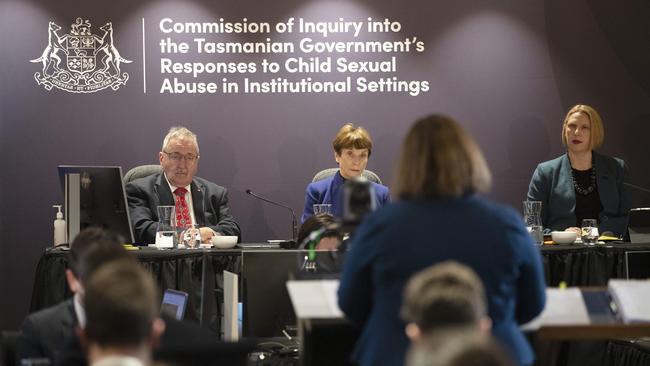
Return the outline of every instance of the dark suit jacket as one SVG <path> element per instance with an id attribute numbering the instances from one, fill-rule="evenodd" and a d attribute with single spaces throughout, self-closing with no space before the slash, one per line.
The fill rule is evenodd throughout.
<path id="1" fill-rule="evenodd" d="M 173 194 L 162 172 L 132 181 L 126 185 L 126 189 L 131 218 L 134 229 L 135 240 L 138 244 L 145 245 L 154 243 L 158 220 L 157 205 L 175 205 Z M 229 213 L 227 189 L 201 178 L 194 177 L 191 186 L 192 203 L 196 222 L 202 227 L 209 227 L 215 231 L 224 235 L 240 236 L 240 228 Z"/>
<path id="2" fill-rule="evenodd" d="M 542 221 L 546 231 L 563 230 L 576 225 L 575 207 L 576 201 L 570 161 L 567 153 L 555 159 L 541 163 L 537 167 L 531 179 L 527 196 L 528 200 L 542 201 Z M 597 189 L 603 208 L 598 217 L 600 232 L 610 231 L 617 235 L 623 235 L 626 228 L 629 211 L 632 205 L 630 189 L 622 183 L 629 182 L 629 171 L 624 161 L 620 159 L 603 155 L 593 152 L 593 163 L 596 170 L 597 180 Z"/>
<path id="3" fill-rule="evenodd" d="M 75 349 L 81 352 L 78 339 L 75 333 L 75 329 L 78 323 L 74 308 L 72 298 L 53 306 L 39 311 L 28 316 L 24 321 L 21 327 L 21 338 L 18 347 L 18 354 L 19 360 L 23 358 L 48 358 L 52 360 L 52 364 L 58 364 L 65 355 L 70 349 Z"/>
<path id="4" fill-rule="evenodd" d="M 545 303 L 545 284 L 540 255 L 517 212 L 476 196 L 455 199 L 403 201 L 388 205 L 367 217 L 355 234 L 344 267 L 338 292 L 340 307 L 351 321 L 361 326 L 362 330 L 354 356 L 361 366 L 380 365 L 392 366 L 403 365 L 405 353 L 409 343 L 404 330 L 405 324 L 399 317 L 404 285 L 414 273 L 441 261 L 454 260 L 471 267 L 483 281 L 485 287 L 489 314 L 493 321 L 492 333 L 509 349 L 518 364 L 532 364 L 534 356 L 530 346 L 518 326 L 530 320 L 542 311 Z"/>
<path id="5" fill-rule="evenodd" d="M 333 176 L 322 180 L 310 183 L 306 188 L 305 199 L 305 204 L 301 220 L 303 222 L 313 215 L 313 204 L 331 204 L 332 215 L 336 217 L 342 217 L 343 212 L 343 189 L 345 180 L 338 170 Z M 381 207 L 390 202 L 390 195 L 388 187 L 374 182 L 370 182 L 374 190 L 375 204 L 377 208 Z"/>

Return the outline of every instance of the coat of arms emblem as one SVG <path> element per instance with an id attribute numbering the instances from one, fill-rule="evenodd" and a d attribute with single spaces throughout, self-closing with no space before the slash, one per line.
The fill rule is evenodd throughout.
<path id="1" fill-rule="evenodd" d="M 48 32 L 48 44 L 39 58 L 29 61 L 42 64 L 42 71 L 34 74 L 35 79 L 39 85 L 43 85 L 46 90 L 50 90 L 54 87 L 65 91 L 77 93 L 89 93 L 98 91 L 109 87 L 115 90 L 126 83 L 129 77 L 128 73 L 120 71 L 120 64 L 133 62 L 121 56 L 114 44 L 112 22 L 107 23 L 98 29 L 104 32 L 101 36 L 91 33 L 91 25 L 89 21 L 78 17 L 71 27 L 69 33 L 62 36 L 57 33 L 62 28 L 53 22 L 49 21 Z"/>

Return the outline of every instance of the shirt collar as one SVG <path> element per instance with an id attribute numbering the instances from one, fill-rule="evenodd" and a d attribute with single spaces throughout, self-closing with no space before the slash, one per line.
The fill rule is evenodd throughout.
<path id="1" fill-rule="evenodd" d="M 177 187 L 171 184 L 167 178 L 165 173 L 163 171 L 163 174 L 167 183 L 169 186 L 172 193 L 178 188 L 180 188 L 181 187 Z M 191 182 L 190 184 L 184 187 L 187 191 L 189 194 L 191 191 Z"/>

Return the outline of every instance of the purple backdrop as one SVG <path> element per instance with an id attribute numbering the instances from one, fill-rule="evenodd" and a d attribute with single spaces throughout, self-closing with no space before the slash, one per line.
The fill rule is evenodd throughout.
<path id="1" fill-rule="evenodd" d="M 639 0 L 611 2 L 605 0 L 455 1 L 419 1 L 406 3 L 387 0 L 359 1 L 135 1 L 118 0 L 109 2 L 1 0 L 0 5 L 0 156 L 7 158 L 0 173 L 0 287 L 2 295 L 0 329 L 16 329 L 27 312 L 36 264 L 44 249 L 51 244 L 53 211 L 51 205 L 63 201 L 55 169 L 60 164 L 119 165 L 126 170 L 136 165 L 155 163 L 164 133 L 171 125 L 184 124 L 198 134 L 202 156 L 198 175 L 229 188 L 232 212 L 241 225 L 245 242 L 290 237 L 290 219 L 286 211 L 254 201 L 243 192 L 248 188 L 302 211 L 304 188 L 316 171 L 335 165 L 330 146 L 331 139 L 343 122 L 353 122 L 368 128 L 376 142 L 369 168 L 389 183 L 401 139 L 414 118 L 438 111 L 455 117 L 478 139 L 495 176 L 492 198 L 519 207 L 536 163 L 561 155 L 560 126 L 565 111 L 576 102 L 592 104 L 603 114 L 607 139 L 601 151 L 626 159 L 631 169 L 633 183 L 650 187 L 650 174 L 646 168 L 650 80 L 649 5 Z M 430 90 L 417 96 L 400 93 L 295 94 L 161 94 L 160 54 L 158 21 L 165 17 L 188 21 L 247 19 L 275 23 L 293 17 L 321 21 L 342 18 L 357 20 L 389 18 L 401 22 L 401 33 L 372 36 L 378 39 L 398 39 L 415 36 L 426 44 L 423 53 L 398 54 L 397 78 L 429 81 Z M 123 57 L 133 61 L 120 67 L 129 74 L 128 82 L 116 91 L 106 90 L 90 94 L 74 94 L 55 89 L 48 91 L 35 83 L 34 75 L 42 66 L 28 61 L 39 57 L 47 43 L 47 25 L 50 20 L 62 26 L 62 36 L 77 17 L 92 20 L 94 33 L 99 33 L 99 26 L 110 21 L 114 29 L 114 43 Z M 205 57 L 200 60 L 260 61 L 260 55 Z M 145 21 L 147 93 L 143 93 L 142 17 Z M 220 40 L 250 41 L 259 39 L 250 35 L 223 35 Z M 198 58 L 173 54 L 174 59 L 182 61 Z M 647 197 L 639 196 L 637 206 L 648 204 Z M 271 60 L 281 60 L 287 55 L 266 55 Z M 320 74 L 313 79 L 326 80 L 334 75 Z M 365 60 L 386 58 L 364 55 Z M 213 75 L 202 80 L 221 80 Z M 258 72 L 250 78 L 263 78 Z"/>

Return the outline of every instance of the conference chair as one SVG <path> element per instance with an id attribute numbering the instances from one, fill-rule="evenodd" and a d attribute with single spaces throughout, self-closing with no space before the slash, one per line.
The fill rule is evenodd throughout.
<path id="1" fill-rule="evenodd" d="M 312 181 L 313 182 L 319 181 L 330 177 L 334 175 L 340 168 L 329 168 L 318 172 L 313 178 Z M 372 182 L 379 184 L 383 184 L 381 180 L 376 173 L 369 170 L 364 170 L 362 174 L 363 177 Z"/>
<path id="2" fill-rule="evenodd" d="M 161 172 L 162 169 L 160 165 L 141 165 L 135 167 L 131 169 L 125 174 L 123 178 L 123 182 L 125 185 L 130 182 L 136 179 L 147 177 L 147 176 Z"/>

